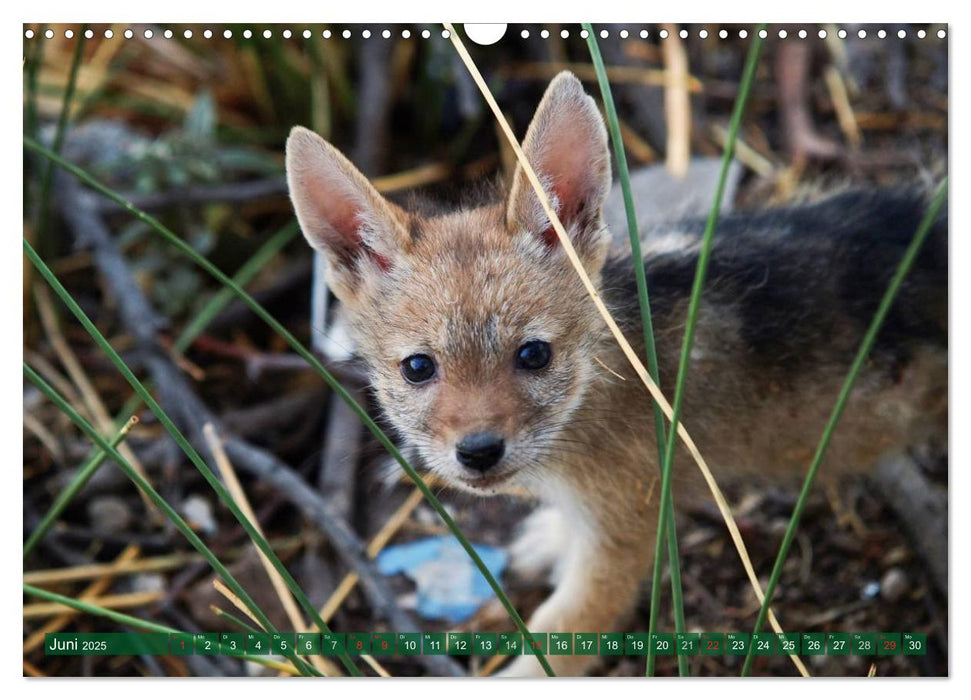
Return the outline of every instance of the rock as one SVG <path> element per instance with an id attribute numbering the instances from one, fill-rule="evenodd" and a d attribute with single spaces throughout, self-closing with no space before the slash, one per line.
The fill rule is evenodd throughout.
<path id="1" fill-rule="evenodd" d="M 120 497 L 109 495 L 94 497 L 88 504 L 87 509 L 89 520 L 93 529 L 106 532 L 125 532 L 132 523 L 133 515 L 130 506 Z"/>
<path id="2" fill-rule="evenodd" d="M 131 585 L 132 592 L 159 592 L 166 590 L 166 582 L 165 577 L 157 573 L 140 573 L 132 578 Z"/>
<path id="3" fill-rule="evenodd" d="M 886 601 L 892 603 L 897 602 L 902 599 L 909 589 L 909 581 L 905 572 L 897 566 L 888 570 L 884 575 L 880 583 L 880 593 L 882 598 Z"/>
<path id="4" fill-rule="evenodd" d="M 207 535 L 212 535 L 218 530 L 218 526 L 214 517 L 212 507 L 209 501 L 205 498 L 199 495 L 191 495 L 183 502 L 182 511 L 184 516 L 191 524 L 195 526 Z"/>

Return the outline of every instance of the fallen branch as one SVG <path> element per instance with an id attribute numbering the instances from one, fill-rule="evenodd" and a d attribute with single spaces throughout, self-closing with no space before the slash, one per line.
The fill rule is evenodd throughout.
<path id="1" fill-rule="evenodd" d="M 418 632 L 420 628 L 416 621 L 398 605 L 393 591 L 367 555 L 365 546 L 345 521 L 333 512 L 318 493 L 287 465 L 274 456 L 221 429 L 221 424 L 194 392 L 170 355 L 164 352 L 156 333 L 164 324 L 146 300 L 93 202 L 93 196 L 83 192 L 73 181 L 65 179 L 60 182 L 62 215 L 76 236 L 93 247 L 95 265 L 118 301 L 118 312 L 122 325 L 132 334 L 146 369 L 159 389 L 159 400 L 188 431 L 190 440 L 198 447 L 208 452 L 201 426 L 212 422 L 224 437 L 226 452 L 238 468 L 260 478 L 283 494 L 326 534 L 335 550 L 348 567 L 356 572 L 376 614 L 385 618 L 397 631 Z M 442 676 L 465 676 L 464 670 L 449 656 L 424 656 L 415 657 L 431 674 Z"/>

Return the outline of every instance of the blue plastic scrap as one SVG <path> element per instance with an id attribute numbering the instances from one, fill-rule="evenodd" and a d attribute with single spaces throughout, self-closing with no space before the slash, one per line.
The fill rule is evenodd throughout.
<path id="1" fill-rule="evenodd" d="M 455 539 L 449 536 L 439 536 L 388 547 L 379 554 L 376 561 L 378 569 L 384 576 L 402 573 L 415 582 L 417 590 L 417 611 L 423 618 L 462 622 L 472 617 L 481 605 L 493 597 L 494 593 L 467 553 Z M 507 554 L 502 550 L 485 544 L 474 544 L 473 548 L 495 578 L 499 579 L 507 564 Z"/>

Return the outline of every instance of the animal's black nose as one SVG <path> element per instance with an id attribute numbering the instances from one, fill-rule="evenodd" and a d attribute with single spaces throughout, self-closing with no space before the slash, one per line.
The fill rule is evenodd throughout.
<path id="1" fill-rule="evenodd" d="M 501 437 L 492 433 L 484 432 L 465 436 L 456 446 L 456 455 L 458 460 L 462 465 L 480 472 L 485 472 L 497 464 L 504 454 L 504 442 Z"/>

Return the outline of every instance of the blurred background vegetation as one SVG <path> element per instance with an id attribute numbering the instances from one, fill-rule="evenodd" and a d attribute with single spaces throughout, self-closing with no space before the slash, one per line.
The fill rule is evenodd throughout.
<path id="1" fill-rule="evenodd" d="M 394 199 L 429 197 L 452 203 L 477 179 L 502 177 L 514 162 L 478 92 L 440 27 L 411 25 L 25 25 L 24 130 L 161 220 L 223 271 L 233 274 L 250 261 L 247 289 L 302 340 L 309 339 L 312 256 L 296 232 L 283 178 L 283 145 L 292 125 L 310 126 L 333 143 Z M 320 380 L 238 302 L 225 303 L 185 348 L 176 339 L 215 299 L 220 287 L 139 221 L 104 200 L 93 201 L 68 177 L 34 154 L 24 154 L 24 234 L 120 353 L 143 375 L 147 367 L 139 330 L 126 323 L 116 275 L 106 270 L 105 250 L 117 252 L 154 315 L 144 322 L 226 430 L 278 457 L 319 492 L 365 542 L 407 504 L 407 518 L 393 529 L 401 540 L 442 531 L 430 509 L 415 501 L 381 451 L 341 409 Z M 809 190 L 851 184 L 928 184 L 947 167 L 948 47 L 937 26 L 889 25 L 771 27 L 736 150 L 743 169 L 736 206 L 781 204 Z M 139 615 L 190 631 L 227 628 L 209 607 L 227 605 L 211 586 L 211 571 L 191 558 L 177 531 L 153 518 L 120 473 L 108 465 L 82 489 L 24 563 L 25 572 L 41 572 L 36 584 L 70 595 L 122 595 Z M 686 171 L 689 157 L 720 155 L 748 41 L 738 36 L 743 25 L 596 25 L 618 107 L 631 168 L 658 165 L 675 174 Z M 908 544 L 891 538 L 893 516 L 873 493 L 853 492 L 838 517 L 885 523 L 885 529 L 831 531 L 832 501 L 821 495 L 804 528 L 819 535 L 816 556 L 833 575 L 815 584 L 794 571 L 802 590 L 787 618 L 794 627 L 926 630 L 939 639 L 929 657 L 887 660 L 887 673 L 946 673 L 946 598 L 936 594 Z M 29 264 L 24 265 L 24 358 L 87 413 L 121 417 L 132 392 L 81 329 L 51 300 Z M 548 80 L 563 68 L 575 71 L 600 100 L 588 52 L 577 25 L 513 25 L 494 47 L 468 47 L 518 133 L 522 135 Z M 151 415 L 146 413 L 125 442 L 158 489 L 234 568 L 285 630 L 290 628 L 271 590 L 242 532 L 220 508 Z M 89 454 L 92 446 L 36 390 L 24 386 L 24 528 L 26 539 Z M 722 535 L 704 513 L 691 515 L 684 551 L 688 616 L 714 629 L 747 629 L 750 607 L 741 570 Z M 279 491 L 249 474 L 243 479 L 264 529 L 317 606 L 328 600 L 347 569 L 316 526 Z M 35 647 L 25 648 L 25 674 L 237 675 L 245 670 L 231 660 L 47 658 Z M 456 515 L 478 539 L 502 545 L 528 505 L 454 499 Z M 787 497 L 763 493 L 748 525 L 768 541 L 754 551 L 768 567 L 780 534 L 772 530 Z M 355 590 L 333 614 L 337 630 L 374 629 L 382 624 L 368 595 Z M 146 563 L 127 576 L 65 579 L 52 573 L 125 557 Z M 543 597 L 542 581 L 507 581 L 524 616 Z M 120 629 L 101 619 L 69 615 L 61 623 L 79 629 Z M 849 658 L 823 661 L 819 673 L 864 674 Z M 25 638 L 57 618 L 51 613 L 25 613 Z M 414 662 L 398 659 L 386 664 L 396 675 L 422 672 Z M 487 608 L 468 628 L 498 625 L 502 615 Z M 111 240 L 91 233 L 80 212 L 96 216 Z M 623 660 L 610 660 L 600 673 L 638 673 Z M 343 377 L 367 395 L 351 364 L 339 363 Z M 785 660 L 773 660 L 757 672 L 792 674 Z M 409 584 L 394 580 L 402 606 L 408 606 Z M 696 673 L 725 673 L 700 659 Z M 661 658 L 658 673 L 675 673 L 674 665 Z M 860 587 L 875 580 L 880 584 L 872 596 Z"/>

